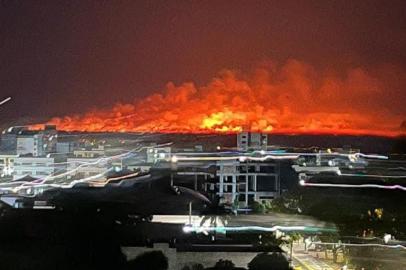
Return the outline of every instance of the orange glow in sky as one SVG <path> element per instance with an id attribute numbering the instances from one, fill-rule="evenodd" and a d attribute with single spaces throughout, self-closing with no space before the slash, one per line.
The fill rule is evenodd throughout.
<path id="1" fill-rule="evenodd" d="M 103 131 L 120 132 L 174 132 L 197 133 L 217 132 L 225 133 L 245 130 L 293 134 L 312 133 L 396 136 L 405 132 L 405 110 L 403 106 L 403 88 L 406 84 L 405 77 L 388 78 L 387 74 L 393 74 L 390 66 L 371 71 L 358 68 L 348 69 L 343 76 L 331 71 L 318 71 L 313 67 L 296 60 L 290 60 L 282 65 L 269 64 L 259 68 L 248 74 L 230 70 L 222 71 L 206 85 L 197 86 L 189 81 L 180 85 L 168 83 L 163 91 L 149 96 L 144 99 L 124 104 L 117 104 L 106 110 L 93 110 L 81 115 L 73 115 L 51 119 L 48 123 L 57 125 L 59 130 L 99 132 Z M 116 95 L 112 91 L 112 98 Z"/>

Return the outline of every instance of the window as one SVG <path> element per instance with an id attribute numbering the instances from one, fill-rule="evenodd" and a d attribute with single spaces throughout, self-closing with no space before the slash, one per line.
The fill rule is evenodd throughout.
<path id="1" fill-rule="evenodd" d="M 274 191 L 275 185 L 275 179 L 274 177 L 264 176 L 258 176 L 257 179 L 257 191 Z"/>

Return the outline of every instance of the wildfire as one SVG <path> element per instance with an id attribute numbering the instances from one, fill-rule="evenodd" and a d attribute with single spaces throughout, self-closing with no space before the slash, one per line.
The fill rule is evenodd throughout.
<path id="1" fill-rule="evenodd" d="M 117 104 L 110 110 L 98 110 L 89 112 L 83 115 L 75 115 L 52 119 L 47 123 L 57 125 L 59 130 L 99 132 L 103 131 L 120 132 L 185 132 L 190 133 L 225 132 L 237 132 L 244 130 L 283 133 L 370 134 L 392 136 L 402 134 L 401 124 L 405 117 L 405 111 L 400 101 L 405 98 L 401 87 L 405 86 L 406 76 L 402 76 L 388 83 L 380 72 L 371 72 L 358 68 L 348 70 L 343 77 L 334 73 L 320 72 L 300 61 L 291 60 L 280 66 L 273 65 L 269 67 L 257 69 L 249 75 L 243 75 L 238 72 L 227 70 L 222 72 L 205 86 L 198 86 L 189 82 L 176 86 L 172 83 L 168 83 L 164 91 L 149 96 L 145 99 L 126 104 Z"/>

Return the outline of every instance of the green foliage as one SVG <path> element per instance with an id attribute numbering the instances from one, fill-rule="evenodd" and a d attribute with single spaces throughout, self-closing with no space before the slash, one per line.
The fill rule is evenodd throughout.
<path id="1" fill-rule="evenodd" d="M 254 201 L 251 206 L 252 209 L 254 213 L 256 213 L 265 214 L 267 211 L 265 205 L 263 203 L 256 201 Z"/>
<path id="2" fill-rule="evenodd" d="M 296 232 L 291 232 L 293 233 L 289 233 L 290 242 L 294 242 L 300 240 L 302 238 L 301 234 Z"/>
<path id="3" fill-rule="evenodd" d="M 254 213 L 258 213 L 263 214 L 271 212 L 273 209 L 273 205 L 271 201 L 268 201 L 264 200 L 260 202 L 258 201 L 254 201 L 251 206 L 251 209 L 252 207 Z"/>
<path id="4" fill-rule="evenodd" d="M 232 207 L 233 212 L 237 213 L 235 212 L 238 210 L 239 206 L 239 201 L 238 196 L 236 196 L 233 202 Z"/>
<path id="5" fill-rule="evenodd" d="M 268 212 L 272 210 L 273 208 L 272 202 L 267 200 L 263 200 L 265 201 L 262 201 L 262 203 L 264 206 L 266 210 L 266 212 Z"/>
<path id="6" fill-rule="evenodd" d="M 320 241 L 325 242 L 334 243 L 339 241 L 340 240 L 340 236 L 338 234 L 334 233 L 326 233 L 318 236 L 320 240 Z"/>
<path id="7" fill-rule="evenodd" d="M 283 197 L 279 197 L 272 200 L 272 202 L 269 202 L 270 208 L 273 212 L 286 212 L 286 207 L 284 205 L 284 199 Z"/>
<path id="8" fill-rule="evenodd" d="M 293 212 L 297 212 L 297 199 L 291 198 L 279 197 L 281 198 L 276 198 L 271 201 L 267 200 L 259 201 L 254 201 L 251 206 L 251 209 L 252 207 L 254 213 L 259 213 L 280 212 L 286 212 L 290 213 Z M 291 206 L 293 205 L 294 206 L 293 210 L 287 207 L 287 206 Z"/>

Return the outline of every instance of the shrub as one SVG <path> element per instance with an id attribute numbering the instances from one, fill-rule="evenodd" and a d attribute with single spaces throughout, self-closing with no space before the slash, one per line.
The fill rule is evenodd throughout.
<path id="1" fill-rule="evenodd" d="M 266 209 L 265 205 L 260 202 L 254 201 L 251 206 L 252 209 L 254 213 L 258 213 L 263 214 L 267 212 Z"/>

